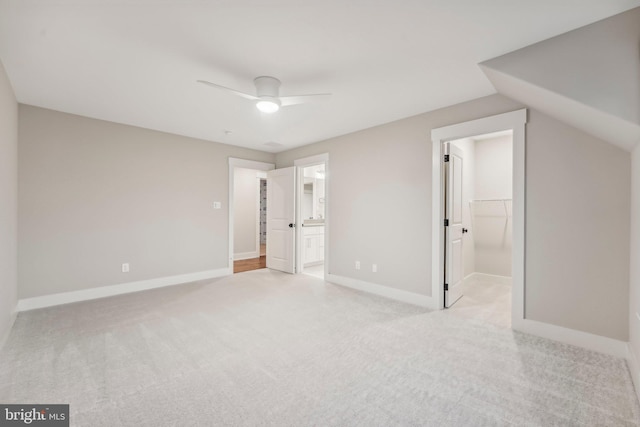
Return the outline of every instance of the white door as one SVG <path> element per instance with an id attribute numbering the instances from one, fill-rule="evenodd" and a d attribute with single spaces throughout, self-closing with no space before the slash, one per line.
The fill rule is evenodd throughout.
<path id="1" fill-rule="evenodd" d="M 447 142 L 445 149 L 445 225 L 445 243 L 445 272 L 444 307 L 450 307 L 462 296 L 461 285 L 464 277 L 463 264 L 463 229 L 462 219 L 463 195 L 463 154 L 462 150 Z"/>
<path id="2" fill-rule="evenodd" d="M 267 230 L 266 263 L 267 268 L 278 270 L 289 273 L 295 273 L 295 174 L 296 166 L 267 172 Z"/>

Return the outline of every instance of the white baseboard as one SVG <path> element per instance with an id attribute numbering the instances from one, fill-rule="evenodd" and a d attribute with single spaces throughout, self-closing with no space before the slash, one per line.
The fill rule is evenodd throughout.
<path id="1" fill-rule="evenodd" d="M 0 350 L 2 350 L 8 339 L 12 330 L 14 324 L 17 317 L 17 304 L 11 315 L 11 318 L 8 326 L 6 330 L 2 331 L 2 335 L 0 337 Z"/>
<path id="2" fill-rule="evenodd" d="M 484 273 L 477 272 L 473 272 L 465 277 L 464 280 L 478 279 L 483 280 L 493 281 L 497 283 L 511 285 L 513 281 L 512 277 L 495 275 Z"/>
<path id="3" fill-rule="evenodd" d="M 522 320 L 512 322 L 512 329 L 560 342 L 584 348 L 590 350 L 626 359 L 628 358 L 628 343 L 623 341 L 558 326 L 528 319 L 520 319 Z"/>
<path id="4" fill-rule="evenodd" d="M 434 310 L 437 309 L 437 305 L 431 297 L 385 286 L 364 281 L 347 277 L 331 274 L 326 274 L 325 280 L 332 283 L 373 294 L 395 300 L 423 307 Z"/>
<path id="5" fill-rule="evenodd" d="M 234 254 L 233 258 L 235 262 L 236 261 L 260 257 L 260 253 L 259 250 L 257 251 L 247 252 Z"/>
<path id="6" fill-rule="evenodd" d="M 158 278 L 126 283 L 61 293 L 22 299 L 18 301 L 17 311 L 24 311 L 53 306 L 89 300 L 136 292 L 197 281 L 220 277 L 232 274 L 232 269 L 227 267 L 219 269 Z"/>
<path id="7" fill-rule="evenodd" d="M 628 344 L 628 353 L 627 362 L 631 375 L 632 380 L 634 384 L 636 395 L 640 402 L 640 360 L 633 347 L 630 342 Z"/>
<path id="8" fill-rule="evenodd" d="M 324 264 L 324 260 L 319 260 L 321 261 L 316 261 L 303 264 L 303 268 L 315 266 Z"/>

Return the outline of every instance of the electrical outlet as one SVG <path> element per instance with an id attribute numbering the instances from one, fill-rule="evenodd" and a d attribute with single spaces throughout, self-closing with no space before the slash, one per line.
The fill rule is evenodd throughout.
<path id="1" fill-rule="evenodd" d="M 356 270 L 360 270 L 361 266 L 360 261 L 355 261 L 355 268 Z"/>
<path id="2" fill-rule="evenodd" d="M 130 271 L 130 267 L 129 263 L 123 263 L 122 266 L 122 272 L 124 273 L 128 273 Z"/>
<path id="3" fill-rule="evenodd" d="M 216 209 L 221 209 L 221 202 L 216 201 L 214 202 L 213 203 L 213 208 Z"/>
<path id="4" fill-rule="evenodd" d="M 377 264 L 372 264 L 372 272 L 375 272 L 373 273 L 377 272 Z"/>

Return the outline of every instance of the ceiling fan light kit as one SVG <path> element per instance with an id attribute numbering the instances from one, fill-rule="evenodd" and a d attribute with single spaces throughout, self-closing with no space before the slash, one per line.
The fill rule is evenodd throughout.
<path id="1" fill-rule="evenodd" d="M 276 102 L 277 100 L 260 99 L 260 100 L 256 102 L 256 106 L 259 111 L 266 113 L 272 113 L 277 112 L 280 108 L 279 102 Z"/>
<path id="2" fill-rule="evenodd" d="M 233 93 L 246 99 L 256 101 L 255 105 L 261 112 L 268 113 L 274 113 L 278 111 L 281 106 L 286 106 L 304 103 L 329 96 L 331 94 L 315 94 L 279 97 L 279 88 L 281 84 L 279 79 L 269 76 L 260 76 L 254 79 L 254 84 L 256 88 L 256 96 L 252 95 L 210 82 L 202 80 L 198 80 L 197 82 Z"/>
<path id="3" fill-rule="evenodd" d="M 280 99 L 266 96 L 263 96 L 258 99 L 256 103 L 256 107 L 262 112 L 267 113 L 272 113 L 277 112 L 280 108 L 281 102 L 280 104 Z"/>
<path id="4" fill-rule="evenodd" d="M 256 87 L 256 91 L 258 99 L 256 106 L 261 112 L 268 113 L 275 113 L 280 109 L 279 90 L 281 83 L 279 80 L 273 77 L 265 76 L 261 76 L 254 79 L 254 83 Z"/>

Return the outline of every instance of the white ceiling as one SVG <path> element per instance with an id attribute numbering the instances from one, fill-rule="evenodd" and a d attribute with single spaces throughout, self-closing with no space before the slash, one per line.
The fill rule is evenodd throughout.
<path id="1" fill-rule="evenodd" d="M 0 57 L 21 103 L 219 142 L 275 152 L 362 129 L 496 92 L 479 67 L 478 63 L 640 5 L 640 0 L 399 0 L 270 0 L 0 0 Z M 195 83 L 200 78 L 254 94 L 253 78 L 260 75 L 272 75 L 282 80 L 281 95 L 330 92 L 334 95 L 327 101 L 284 108 L 273 116 L 260 113 L 250 101 Z"/>

